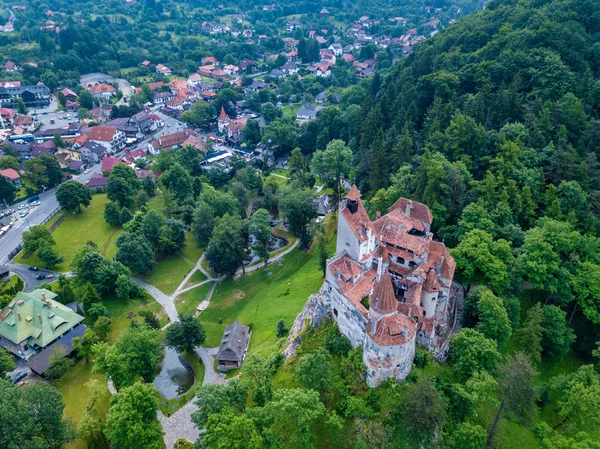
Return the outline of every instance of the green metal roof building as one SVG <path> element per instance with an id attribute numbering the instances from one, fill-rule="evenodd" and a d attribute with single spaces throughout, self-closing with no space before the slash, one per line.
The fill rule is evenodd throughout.
<path id="1" fill-rule="evenodd" d="M 82 321 L 84 317 L 76 313 L 68 307 L 54 300 L 57 295 L 46 289 L 39 289 L 29 293 L 19 292 L 16 296 L 4 309 L 0 310 L 0 345 L 14 353 L 21 356 L 35 348 L 44 348 L 62 336 Z"/>

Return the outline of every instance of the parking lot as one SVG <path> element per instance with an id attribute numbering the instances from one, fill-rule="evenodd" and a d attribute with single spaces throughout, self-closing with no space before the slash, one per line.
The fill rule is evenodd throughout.
<path id="1" fill-rule="evenodd" d="M 35 114 L 33 111 L 31 114 L 34 118 L 36 120 L 43 125 L 41 129 L 56 128 L 66 127 L 72 122 L 77 122 L 78 120 L 76 115 L 62 111 L 58 112 L 53 112 L 44 114 L 42 113 Z"/>

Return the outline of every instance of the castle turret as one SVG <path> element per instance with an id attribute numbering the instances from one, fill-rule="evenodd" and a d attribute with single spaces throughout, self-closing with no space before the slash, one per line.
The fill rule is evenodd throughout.
<path id="1" fill-rule="evenodd" d="M 353 214 L 357 212 L 358 208 L 358 202 L 361 197 L 360 192 L 356 186 L 357 185 L 352 185 L 352 186 L 348 193 L 346 194 L 345 199 L 347 200 L 346 205 L 349 211 Z"/>

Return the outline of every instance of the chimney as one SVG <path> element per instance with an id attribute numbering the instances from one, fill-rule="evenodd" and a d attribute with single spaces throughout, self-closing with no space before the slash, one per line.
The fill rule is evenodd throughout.
<path id="1" fill-rule="evenodd" d="M 412 316 L 412 310 L 410 307 L 408 310 L 408 315 L 407 313 L 408 318 L 411 318 Z"/>
<path id="2" fill-rule="evenodd" d="M 411 218 L 411 214 L 413 207 L 413 205 L 411 201 L 409 200 L 408 199 L 405 210 L 405 215 L 409 218 Z"/>
<path id="3" fill-rule="evenodd" d="M 381 216 L 381 212 L 377 211 L 376 212 L 376 219 L 379 219 Z"/>
<path id="4" fill-rule="evenodd" d="M 44 302 L 46 302 L 47 301 L 45 293 L 42 293 L 42 297 Z"/>
<path id="5" fill-rule="evenodd" d="M 378 283 L 380 279 L 382 274 L 383 268 L 383 263 L 382 256 L 380 255 L 377 260 L 377 281 Z"/>
<path id="6" fill-rule="evenodd" d="M 402 330 L 402 334 L 403 338 L 407 338 L 408 334 L 408 330 L 407 327 L 404 327 Z"/>
<path id="7" fill-rule="evenodd" d="M 20 312 L 17 313 L 17 314 L 19 321 L 22 321 L 22 317 Z"/>
<path id="8" fill-rule="evenodd" d="M 376 333 L 377 327 L 377 321 L 375 317 L 371 317 L 371 335 L 373 335 Z"/>
<path id="9" fill-rule="evenodd" d="M 242 346 L 241 340 L 238 340 L 238 348 L 241 348 Z"/>
<path id="10" fill-rule="evenodd" d="M 43 322 L 41 314 L 38 314 L 38 318 L 41 324 Z"/>

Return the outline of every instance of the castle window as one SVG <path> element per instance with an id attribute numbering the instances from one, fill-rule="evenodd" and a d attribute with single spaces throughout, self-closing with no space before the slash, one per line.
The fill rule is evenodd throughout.
<path id="1" fill-rule="evenodd" d="M 413 261 L 409 261 L 409 266 L 410 268 L 414 268 L 417 264 Z"/>
<path id="2" fill-rule="evenodd" d="M 336 308 L 334 308 L 334 314 L 337 318 L 338 315 L 338 312 Z"/>

